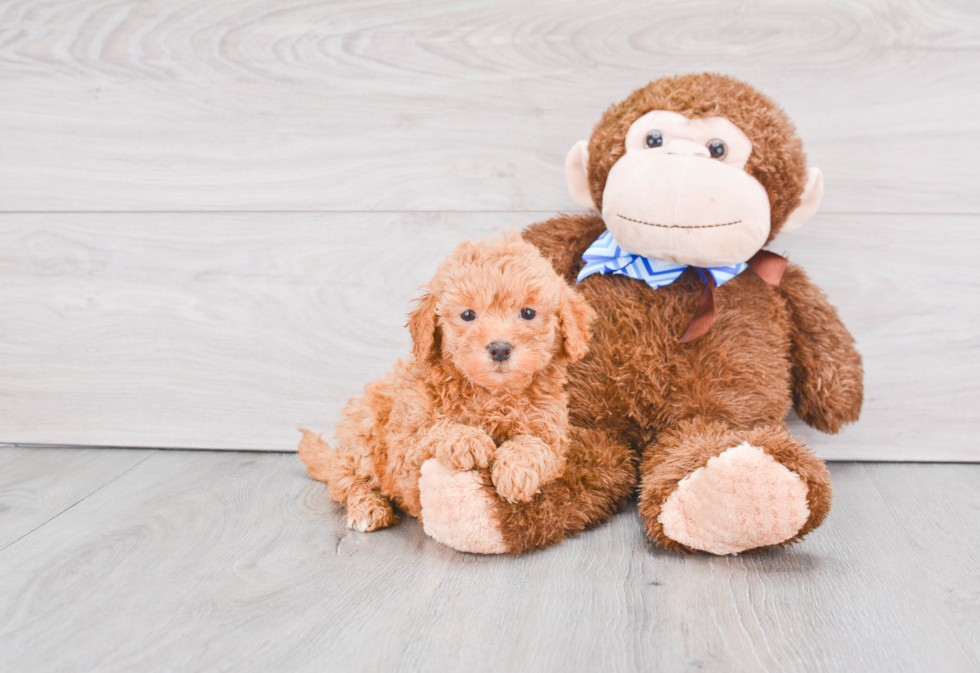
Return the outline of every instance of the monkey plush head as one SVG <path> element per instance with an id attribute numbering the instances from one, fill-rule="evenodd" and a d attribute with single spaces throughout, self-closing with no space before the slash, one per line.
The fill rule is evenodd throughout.
<path id="1" fill-rule="evenodd" d="M 714 267 L 744 262 L 780 232 L 799 228 L 816 213 L 824 190 L 820 169 L 807 170 L 802 145 L 789 118 L 772 100 L 742 82 L 726 76 L 708 73 L 662 78 L 638 90 L 605 113 L 588 141 L 578 141 L 566 159 L 566 175 L 570 192 L 578 204 L 600 210 L 607 228 L 624 251 L 645 257 L 701 267 Z"/>

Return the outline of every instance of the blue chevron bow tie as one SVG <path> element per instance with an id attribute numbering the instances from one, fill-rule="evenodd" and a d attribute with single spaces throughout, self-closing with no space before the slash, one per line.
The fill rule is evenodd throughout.
<path id="1" fill-rule="evenodd" d="M 584 253 L 582 258 L 586 263 L 577 277 L 577 283 L 589 276 L 598 273 L 623 275 L 646 282 L 649 286 L 655 289 L 671 284 L 687 269 L 688 265 L 653 259 L 623 251 L 607 229 Z M 744 262 L 729 266 L 711 267 L 706 268 L 696 267 L 703 280 L 708 281 L 704 273 L 709 273 L 713 278 L 715 286 L 720 286 L 749 268 L 749 264 Z"/>

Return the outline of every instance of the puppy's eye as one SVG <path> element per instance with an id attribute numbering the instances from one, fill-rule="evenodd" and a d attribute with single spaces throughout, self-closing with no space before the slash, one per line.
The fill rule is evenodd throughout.
<path id="1" fill-rule="evenodd" d="M 655 148 L 663 146 L 664 137 L 662 132 L 654 130 L 647 134 L 646 139 L 646 146 L 649 148 Z"/>
<path id="2" fill-rule="evenodd" d="M 462 320 L 467 321 L 471 321 L 475 320 L 477 316 L 475 312 L 471 310 L 466 310 L 460 316 Z"/>
<path id="3" fill-rule="evenodd" d="M 523 308 L 520 312 L 521 318 L 525 320 L 530 320 L 534 318 L 536 314 L 535 310 L 528 308 Z"/>
<path id="4" fill-rule="evenodd" d="M 724 142 L 718 138 L 707 142 L 707 147 L 712 158 L 721 159 L 727 154 L 727 148 Z"/>

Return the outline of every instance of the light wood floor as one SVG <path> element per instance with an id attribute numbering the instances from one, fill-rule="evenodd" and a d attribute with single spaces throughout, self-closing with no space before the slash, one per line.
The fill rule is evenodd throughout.
<path id="1" fill-rule="evenodd" d="M 632 504 L 605 525 L 554 548 L 518 557 L 481 557 L 457 553 L 427 538 L 414 518 L 386 531 L 364 534 L 344 530 L 339 509 L 327 498 L 326 487 L 307 478 L 295 454 L 147 450 L 2 448 L 0 452 L 0 671 L 757 671 L 978 671 L 980 660 L 980 465 L 849 463 L 831 464 L 836 499 L 828 522 L 795 548 L 736 557 L 682 556 L 656 550 L 647 543 Z"/>

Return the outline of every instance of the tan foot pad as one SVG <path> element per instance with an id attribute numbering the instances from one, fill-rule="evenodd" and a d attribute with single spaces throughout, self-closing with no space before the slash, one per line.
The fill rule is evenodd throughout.
<path id="1" fill-rule="evenodd" d="M 473 471 L 454 472 L 446 468 L 434 458 L 422 464 L 419 484 L 424 532 L 432 538 L 458 551 L 488 554 L 506 553 L 508 549 L 494 515 L 495 499 L 486 489 L 478 473 Z"/>
<path id="2" fill-rule="evenodd" d="M 717 554 L 734 554 L 754 548 L 778 544 L 794 537 L 806 522 L 810 514 L 807 504 L 808 486 L 797 474 L 776 461 L 762 450 L 745 442 L 727 450 L 681 480 L 664 505 L 658 519 L 668 537 L 688 547 Z"/>

